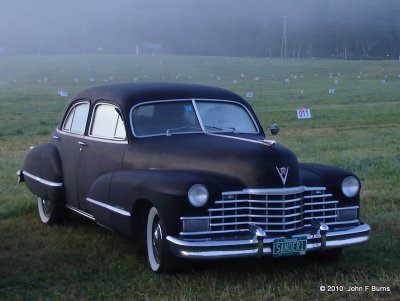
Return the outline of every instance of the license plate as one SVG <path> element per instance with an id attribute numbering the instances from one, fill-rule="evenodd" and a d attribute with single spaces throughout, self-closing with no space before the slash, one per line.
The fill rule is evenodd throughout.
<path id="1" fill-rule="evenodd" d="M 301 237 L 289 238 L 279 238 L 274 240 L 273 247 L 273 257 L 289 256 L 298 255 L 303 255 L 306 253 L 307 245 L 307 239 L 306 235 Z"/>

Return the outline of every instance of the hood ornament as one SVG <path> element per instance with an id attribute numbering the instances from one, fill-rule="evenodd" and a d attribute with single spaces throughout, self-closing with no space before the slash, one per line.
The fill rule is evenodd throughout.
<path id="1" fill-rule="evenodd" d="M 279 167 L 281 168 L 276 167 L 276 169 L 284 186 L 286 183 L 287 177 L 288 175 L 289 167 Z"/>

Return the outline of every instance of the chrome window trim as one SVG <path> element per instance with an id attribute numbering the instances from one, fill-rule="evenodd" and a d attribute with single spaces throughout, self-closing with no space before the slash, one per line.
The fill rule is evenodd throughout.
<path id="1" fill-rule="evenodd" d="M 78 134 L 76 133 L 63 131 L 59 129 L 56 129 L 56 132 L 60 134 L 62 134 L 68 136 L 79 138 L 83 138 L 85 136 L 82 134 Z"/>
<path id="2" fill-rule="evenodd" d="M 63 185 L 63 183 L 54 182 L 47 180 L 44 179 L 34 175 L 25 171 L 22 171 L 23 175 L 28 177 L 39 182 L 48 186 L 55 187 L 62 187 Z"/>
<path id="3" fill-rule="evenodd" d="M 84 100 L 86 101 L 79 101 L 73 105 L 67 113 L 65 114 L 66 118 L 64 118 L 63 122 L 60 129 L 63 133 L 69 133 L 74 134 L 79 136 L 83 136 L 85 133 L 85 132 L 87 125 L 87 119 L 90 113 L 90 101 L 88 100 Z M 81 104 L 85 104 L 85 103 L 89 105 L 88 115 L 86 118 L 86 124 L 83 133 L 76 132 L 64 129 L 66 121 L 68 120 L 69 115 L 70 115 L 72 110 L 74 110 L 77 106 Z M 72 128 L 72 123 L 71 126 Z"/>
<path id="4" fill-rule="evenodd" d="M 194 97 L 192 100 L 192 104 L 194 108 L 196 116 L 200 125 L 201 129 L 203 133 L 207 133 L 202 120 L 200 116 L 200 113 L 199 113 Z"/>
<path id="5" fill-rule="evenodd" d="M 86 198 L 87 201 L 94 204 L 109 210 L 124 216 L 126 216 L 130 217 L 131 215 L 131 213 L 130 212 L 120 208 L 112 206 L 102 202 L 95 200 L 91 198 Z"/>
<path id="6" fill-rule="evenodd" d="M 202 101 L 207 102 L 219 102 L 232 103 L 240 106 L 245 109 L 250 117 L 253 124 L 257 131 L 254 133 L 238 133 L 241 134 L 260 134 L 260 128 L 259 128 L 255 118 L 251 113 L 248 108 L 241 103 L 237 101 L 228 100 L 220 99 L 209 99 L 197 98 L 199 99 L 193 98 L 189 99 L 184 98 L 182 99 L 171 99 L 151 101 L 146 101 L 139 103 L 135 105 L 130 109 L 129 116 L 130 127 L 132 132 L 133 136 L 137 138 L 143 138 L 161 136 L 166 136 L 166 134 L 139 135 L 136 134 L 133 125 L 132 118 L 132 114 L 135 109 L 140 106 L 154 104 L 158 103 L 181 102 L 188 101 L 186 102 L 191 102 L 194 107 L 196 115 L 202 131 L 177 133 L 173 135 L 180 134 L 192 134 L 196 133 L 204 134 L 217 135 L 219 134 L 207 132 L 205 129 L 199 114 L 196 104 L 197 101 L 202 102 Z M 226 137 L 232 137 L 231 135 Z"/>
<path id="7" fill-rule="evenodd" d="M 102 142 L 106 143 L 121 144 L 128 144 L 128 142 L 125 138 L 125 140 L 116 140 L 104 138 L 94 137 L 88 136 L 84 136 L 85 140 L 88 140 Z"/>
<path id="8" fill-rule="evenodd" d="M 65 135 L 82 139 L 95 141 L 107 143 L 120 144 L 128 144 L 128 141 L 126 140 L 120 140 L 122 141 L 116 140 L 101 139 L 99 138 L 91 137 L 83 135 L 76 134 L 64 132 L 57 129 L 56 131 L 61 134 Z"/>
<path id="9" fill-rule="evenodd" d="M 116 142 L 114 141 L 126 141 L 127 143 L 127 135 L 126 128 L 124 122 L 123 123 L 125 131 L 125 137 L 123 138 L 109 137 L 105 137 L 94 135 L 91 134 L 93 128 L 93 123 L 96 112 L 97 107 L 101 105 L 105 105 L 110 106 L 114 108 L 119 109 L 116 105 L 109 103 L 105 101 L 100 101 L 95 104 L 92 111 L 89 127 L 88 132 L 86 137 L 89 138 L 95 138 L 94 140 L 99 139 L 96 141 L 104 141 L 104 140 Z M 121 116 L 117 113 L 120 118 Z"/>

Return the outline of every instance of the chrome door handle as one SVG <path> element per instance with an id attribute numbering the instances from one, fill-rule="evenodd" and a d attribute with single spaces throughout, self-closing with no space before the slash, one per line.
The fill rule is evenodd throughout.
<path id="1" fill-rule="evenodd" d="M 82 146 L 87 146 L 87 143 L 80 141 L 77 143 Z"/>
<path id="2" fill-rule="evenodd" d="M 60 140 L 60 137 L 59 136 L 53 135 L 52 137 L 57 140 Z"/>

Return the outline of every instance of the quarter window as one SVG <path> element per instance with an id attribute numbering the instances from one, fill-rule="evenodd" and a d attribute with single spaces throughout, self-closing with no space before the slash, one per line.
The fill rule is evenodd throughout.
<path id="1" fill-rule="evenodd" d="M 66 131 L 78 134 L 84 134 L 86 126 L 89 109 L 89 103 L 79 103 L 72 108 L 68 114 L 68 116 L 64 124 L 63 129 L 65 131 Z"/>
<path id="2" fill-rule="evenodd" d="M 124 125 L 120 115 L 117 110 L 115 106 L 108 104 L 100 104 L 95 107 L 95 110 L 90 135 L 102 138 L 124 140 L 126 137 L 126 133 Z"/>

